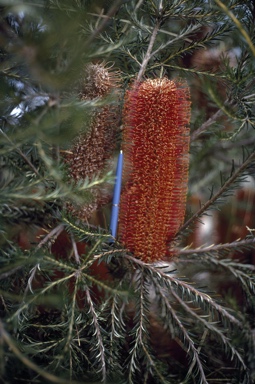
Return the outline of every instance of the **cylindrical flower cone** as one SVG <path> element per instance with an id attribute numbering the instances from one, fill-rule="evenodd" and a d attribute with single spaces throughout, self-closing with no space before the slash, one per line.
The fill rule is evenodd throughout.
<path id="1" fill-rule="evenodd" d="M 189 90 L 184 82 L 161 79 L 147 80 L 141 83 L 135 83 L 127 93 L 124 108 L 124 131 L 123 135 L 124 143 L 123 147 L 124 157 L 124 177 L 126 183 L 121 196 L 119 224 L 119 238 L 125 247 L 145 262 L 153 262 L 164 259 L 169 252 L 169 244 L 174 238 L 180 226 L 183 222 L 185 213 L 188 176 L 189 127 L 190 111 Z"/>
<path id="2" fill-rule="evenodd" d="M 68 166 L 70 178 L 76 182 L 87 178 L 91 180 L 96 176 L 103 175 L 107 168 L 109 160 L 113 157 L 116 141 L 117 132 L 119 123 L 119 106 L 110 104 L 97 109 L 91 119 L 91 124 L 90 129 L 85 132 L 80 134 L 75 140 L 71 148 L 65 153 L 65 161 Z M 103 98 L 114 92 L 118 98 L 118 89 L 120 81 L 119 73 L 108 68 L 103 64 L 90 64 L 86 66 L 80 94 L 81 100 L 92 100 L 98 98 Z M 108 184 L 99 186 L 102 188 L 93 188 L 93 199 L 82 206 L 77 206 L 72 203 L 67 204 L 68 211 L 81 220 L 87 221 L 96 210 L 101 206 L 109 202 L 112 195 L 112 191 Z"/>

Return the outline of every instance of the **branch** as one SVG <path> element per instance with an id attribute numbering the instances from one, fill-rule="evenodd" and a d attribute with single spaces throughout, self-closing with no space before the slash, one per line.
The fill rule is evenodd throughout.
<path id="1" fill-rule="evenodd" d="M 243 36 L 247 43 L 253 55 L 255 56 L 255 47 L 250 37 L 246 31 L 243 27 L 241 23 L 235 16 L 228 8 L 228 7 L 219 0 L 215 0 L 215 1 L 220 8 L 230 17 L 240 32 Z"/>
<path id="2" fill-rule="evenodd" d="M 246 366 L 240 354 L 239 353 L 231 344 L 228 337 L 225 336 L 223 332 L 214 325 L 213 321 L 206 321 L 202 316 L 197 314 L 194 309 L 193 309 L 186 304 L 183 299 L 178 296 L 173 289 L 171 289 L 171 293 L 176 300 L 184 309 L 188 314 L 196 319 L 196 321 L 202 323 L 205 328 L 217 335 L 220 340 L 221 340 L 223 345 L 228 346 L 232 353 L 239 361 L 245 370 Z"/>
<path id="3" fill-rule="evenodd" d="M 18 348 L 15 343 L 10 336 L 5 330 L 3 325 L 1 321 L 0 322 L 0 338 L 7 344 L 9 348 L 20 361 L 26 366 L 30 369 L 38 374 L 48 381 L 52 383 L 66 384 L 70 384 L 70 380 L 66 380 L 62 378 L 60 378 L 46 371 L 34 363 L 25 356 Z M 73 384 L 81 384 L 76 381 L 71 380 Z"/>
<path id="4" fill-rule="evenodd" d="M 37 251 L 38 250 L 44 245 L 53 237 L 55 236 L 57 238 L 64 229 L 64 225 L 62 224 L 60 224 L 52 230 L 40 241 L 35 250 Z"/>
<path id="5" fill-rule="evenodd" d="M 175 311 L 172 307 L 169 300 L 169 297 L 167 297 L 163 289 L 159 286 L 157 287 L 158 291 L 167 309 L 176 323 L 178 328 L 182 334 L 184 340 L 183 347 L 184 351 L 185 349 L 188 354 L 191 350 L 193 354 L 193 358 L 197 366 L 198 370 L 199 371 L 201 380 L 200 383 L 207 384 L 208 384 L 201 361 L 199 357 L 199 353 L 194 344 L 194 342 L 192 338 L 189 334 L 185 327 L 180 320 Z M 188 348 L 185 348 L 185 340 L 188 344 Z M 178 295 L 175 295 L 182 304 L 183 301 L 179 299 Z M 173 293 L 173 290 L 170 291 Z"/>
<path id="6" fill-rule="evenodd" d="M 219 117 L 223 115 L 223 111 L 220 109 L 216 112 L 206 121 L 197 129 L 192 133 L 191 138 L 190 137 L 191 142 L 196 140 L 203 132 L 207 130 L 207 128 L 213 124 Z"/>
<path id="7" fill-rule="evenodd" d="M 131 262 L 147 268 L 153 273 L 158 276 L 160 276 L 165 279 L 169 281 L 179 288 L 184 292 L 183 289 L 190 294 L 192 294 L 198 299 L 205 303 L 219 314 L 226 319 L 231 323 L 236 325 L 237 327 L 242 328 L 242 324 L 237 318 L 232 315 L 222 306 L 212 299 L 212 297 L 205 293 L 200 291 L 190 284 L 186 283 L 185 281 L 181 280 L 177 277 L 172 276 L 165 272 L 160 268 L 155 265 L 151 264 L 146 264 L 142 261 L 126 253 L 125 258 L 131 261 Z"/>
<path id="8" fill-rule="evenodd" d="M 152 33 L 148 47 L 148 48 L 142 63 L 137 77 L 137 81 L 139 82 L 144 74 L 145 71 L 148 63 L 152 56 L 151 54 L 156 38 L 158 32 L 160 27 L 160 22 L 158 21 L 155 26 Z"/>
<path id="9" fill-rule="evenodd" d="M 214 204 L 219 197 L 226 191 L 237 178 L 247 167 L 250 163 L 255 157 L 255 152 L 252 152 L 251 154 L 243 164 L 238 168 L 236 172 L 234 172 L 232 176 L 228 179 L 214 196 L 210 199 L 195 213 L 183 224 L 179 230 L 176 235 L 177 236 L 185 229 L 195 220 L 203 214 L 210 206 Z"/>
<path id="10" fill-rule="evenodd" d="M 27 163 L 37 176 L 41 178 L 40 173 L 39 175 L 38 171 L 31 162 L 26 155 L 22 152 L 20 148 L 19 149 L 12 140 L 4 133 L 2 129 L 0 129 L 0 132 L 11 145 L 13 145 L 16 150 L 25 161 Z"/>
<path id="11" fill-rule="evenodd" d="M 215 245 L 213 244 L 209 246 L 196 248 L 195 249 L 189 248 L 184 249 L 179 251 L 178 255 L 187 255 L 203 253 L 220 251 L 223 250 L 228 250 L 235 249 L 238 247 L 254 244 L 255 244 L 255 238 L 251 238 L 253 239 L 237 240 L 230 243 L 219 244 Z"/>
<path id="12" fill-rule="evenodd" d="M 71 232 L 71 239 L 73 250 L 76 263 L 79 264 L 81 263 L 80 258 L 78 251 L 76 242 L 75 241 L 74 236 Z"/>
<path id="13" fill-rule="evenodd" d="M 94 330 L 93 335 L 96 339 L 96 342 L 94 346 L 98 351 L 96 355 L 96 357 L 100 362 L 100 367 L 99 371 L 103 372 L 102 373 L 102 382 L 106 382 L 106 366 L 105 353 L 105 349 L 101 330 L 98 317 L 95 309 L 93 301 L 91 297 L 90 292 L 88 287 L 86 287 L 85 290 L 87 302 L 89 306 L 89 312 L 91 315 L 93 319 L 91 323 L 91 327 L 94 326 Z"/>
<path id="14" fill-rule="evenodd" d="M 35 295 L 30 298 L 29 299 L 28 301 L 23 303 L 23 305 L 16 310 L 7 320 L 8 323 L 12 321 L 14 318 L 19 316 L 22 311 L 29 307 L 29 305 L 36 301 L 37 300 L 39 296 L 43 296 L 46 292 L 58 285 L 62 285 L 60 284 L 65 283 L 70 279 L 71 279 L 76 276 L 76 272 L 78 271 L 74 270 L 76 271 L 69 275 L 52 282 Z"/>
<path id="15" fill-rule="evenodd" d="M 121 5 L 122 1 L 120 0 L 116 0 L 105 17 L 104 18 L 102 22 L 95 31 L 94 31 L 86 42 L 87 45 L 91 44 L 96 37 L 101 33 L 107 24 L 108 22 L 117 10 L 118 6 Z M 101 15 L 100 16 L 101 18 Z"/>
<path id="16" fill-rule="evenodd" d="M 195 25 L 191 28 L 188 28 L 187 30 L 180 34 L 176 35 L 175 39 L 169 40 L 164 44 L 162 45 L 153 52 L 151 54 L 150 58 L 154 56 L 158 53 L 163 49 L 164 49 L 170 45 L 176 43 L 176 41 L 181 40 L 187 40 L 185 39 L 184 39 L 186 35 L 188 35 L 196 31 L 202 27 L 198 24 L 199 25 Z"/>

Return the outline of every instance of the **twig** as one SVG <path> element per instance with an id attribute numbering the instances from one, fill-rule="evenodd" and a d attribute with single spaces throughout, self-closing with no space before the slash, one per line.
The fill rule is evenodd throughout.
<path id="1" fill-rule="evenodd" d="M 11 270 L 1 274 L 0 276 L 0 280 L 7 279 L 7 278 L 21 269 L 22 269 L 24 264 L 21 265 L 16 267 L 12 269 Z"/>
<path id="2" fill-rule="evenodd" d="M 206 327 L 201 338 L 200 343 L 197 349 L 197 351 L 198 357 L 200 353 L 203 345 L 204 345 L 206 339 L 209 333 L 209 331 Z M 196 363 L 196 361 L 194 360 L 192 361 L 186 376 L 183 382 L 179 383 L 181 384 L 185 384 L 189 381 L 190 375 L 191 375 L 193 370 Z M 211 315 L 210 314 L 209 320 L 211 319 Z"/>
<path id="3" fill-rule="evenodd" d="M 139 0 L 136 5 L 134 11 L 135 12 L 138 10 L 144 1 L 145 0 Z"/>
<path id="4" fill-rule="evenodd" d="M 16 143 L 13 143 L 11 139 L 4 133 L 2 129 L 0 129 L 0 133 L 5 137 L 8 142 L 14 146 L 16 150 L 27 163 L 32 169 L 37 176 L 40 177 L 40 176 L 37 170 L 27 157 L 20 149 L 20 148 L 16 147 L 18 146 L 14 144 Z"/>
<path id="5" fill-rule="evenodd" d="M 166 307 L 171 314 L 172 318 L 173 318 L 182 334 L 184 339 L 188 344 L 188 348 L 185 348 L 185 345 L 183 341 L 182 346 L 181 344 L 183 350 L 184 349 L 188 354 L 193 353 L 193 358 L 192 360 L 194 364 L 189 365 L 191 366 L 190 367 L 191 371 L 196 363 L 197 367 L 197 368 L 200 374 L 201 379 L 199 383 L 208 384 L 205 374 L 203 366 L 200 358 L 199 357 L 199 352 L 197 348 L 196 348 L 191 336 L 188 332 L 170 303 L 170 301 L 161 287 L 157 287 L 160 295 L 164 301 L 164 303 Z M 174 290 L 171 289 L 171 293 L 176 297 L 181 304 L 185 303 L 180 299 L 178 295 L 175 294 Z"/>
<path id="6" fill-rule="evenodd" d="M 44 245 L 54 236 L 56 236 L 56 237 L 63 231 L 64 227 L 64 225 L 62 224 L 60 224 L 56 227 L 45 236 L 39 243 L 36 248 L 37 251 L 39 249 Z"/>
<path id="7" fill-rule="evenodd" d="M 191 138 L 190 137 L 191 142 L 196 140 L 203 132 L 207 130 L 207 128 L 213 124 L 217 119 L 219 117 L 222 115 L 223 115 L 223 111 L 220 109 L 216 112 L 206 121 L 196 130 L 192 133 Z"/>
<path id="8" fill-rule="evenodd" d="M 122 3 L 122 0 L 116 0 L 105 17 L 103 18 L 102 22 L 98 27 L 90 36 L 86 42 L 87 45 L 91 44 L 94 39 L 100 34 L 108 22 L 111 17 L 112 16 L 113 16 L 116 11 L 118 6 Z M 100 16 L 101 18 L 101 15 Z"/>
<path id="9" fill-rule="evenodd" d="M 220 8 L 229 16 L 237 27 L 240 32 L 243 36 L 247 43 L 253 55 L 255 56 L 255 47 L 250 37 L 246 31 L 243 27 L 241 23 L 235 16 L 228 8 L 228 7 L 219 0 L 215 0 L 215 1 Z"/>
<path id="10" fill-rule="evenodd" d="M 255 237 L 251 239 L 237 240 L 230 243 L 218 244 L 215 245 L 213 244 L 209 246 L 202 247 L 196 248 L 187 248 L 179 251 L 178 254 L 181 255 L 186 255 L 202 253 L 210 252 L 214 252 L 224 250 L 236 249 L 238 247 L 242 246 L 255 244 Z"/>
<path id="11" fill-rule="evenodd" d="M 0 322 L 0 339 L 1 339 L 7 344 L 9 348 L 20 361 L 26 366 L 33 371 L 37 373 L 49 382 L 63 384 L 70 384 L 70 381 L 62 378 L 60 378 L 46 371 L 34 363 L 25 356 L 18 348 L 10 336 L 5 330 L 3 325 L 1 321 Z M 73 384 L 78 383 L 77 381 L 72 381 Z"/>
<path id="12" fill-rule="evenodd" d="M 142 63 L 137 77 L 137 81 L 139 82 L 144 74 L 145 71 L 148 63 L 151 58 L 151 55 L 152 51 L 160 25 L 160 21 L 158 21 L 155 26 L 152 33 L 148 47 L 147 51 L 145 55 Z"/>
<path id="13" fill-rule="evenodd" d="M 75 261 L 76 259 L 77 264 L 78 264 L 82 263 L 80 262 L 80 258 L 77 247 L 76 242 L 75 242 L 73 234 L 71 234 L 71 240 L 74 253 Z"/>
<path id="14" fill-rule="evenodd" d="M 210 206 L 214 204 L 217 199 L 226 191 L 235 180 L 247 167 L 250 163 L 255 157 L 255 152 L 252 152 L 250 156 L 247 159 L 232 175 L 224 184 L 214 196 L 210 199 L 196 212 L 183 224 L 177 233 L 176 236 L 185 229 L 196 219 L 202 215 Z"/>
<path id="15" fill-rule="evenodd" d="M 96 312 L 93 300 L 92 299 L 89 288 L 87 286 L 85 290 L 86 298 L 89 308 L 89 314 L 90 312 L 92 319 L 93 317 L 93 321 L 90 326 L 94 326 L 94 330 L 93 335 L 96 339 L 96 344 L 95 342 L 94 348 L 98 349 L 96 358 L 100 361 L 100 369 L 102 373 L 102 382 L 106 382 L 106 369 L 105 350 L 104 343 L 103 341 L 101 328 L 99 323 L 99 319 Z"/>
<path id="16" fill-rule="evenodd" d="M 47 234 L 40 242 L 35 249 L 35 253 L 37 251 L 44 245 L 54 236 L 56 236 L 56 237 L 63 231 L 64 227 L 64 225 L 62 224 L 60 224 Z M 36 263 L 36 265 L 30 270 L 30 274 L 26 288 L 24 292 L 24 298 L 25 298 L 29 290 L 33 293 L 32 284 L 34 278 L 36 274 L 37 270 L 40 270 L 40 263 Z"/>
<path id="17" fill-rule="evenodd" d="M 164 49 L 170 45 L 175 43 L 177 41 L 181 39 L 184 39 L 186 41 L 188 41 L 188 39 L 185 39 L 183 38 L 188 34 L 190 34 L 198 29 L 200 29 L 201 28 L 199 24 L 194 26 L 190 29 L 185 31 L 183 34 L 177 35 L 176 36 L 174 39 L 170 40 L 169 40 L 164 44 L 162 45 L 153 52 L 152 51 L 151 56 L 150 58 L 154 56 L 163 49 Z"/>
<path id="18" fill-rule="evenodd" d="M 201 300 L 208 304 L 212 309 L 219 313 L 231 322 L 240 328 L 242 327 L 242 323 L 240 321 L 221 305 L 214 301 L 211 296 L 195 288 L 193 285 L 186 282 L 177 277 L 171 276 L 170 274 L 166 273 L 162 269 L 157 267 L 156 265 L 144 263 L 142 260 L 138 259 L 126 253 L 125 258 L 139 266 L 146 268 L 151 271 L 158 276 L 160 276 L 176 286 L 186 290 L 189 294 L 192 293 L 195 297 L 199 296 Z"/>

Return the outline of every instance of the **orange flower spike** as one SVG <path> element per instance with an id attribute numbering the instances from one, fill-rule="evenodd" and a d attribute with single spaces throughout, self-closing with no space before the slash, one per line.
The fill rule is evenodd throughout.
<path id="1" fill-rule="evenodd" d="M 179 228 L 183 222 L 185 213 L 188 176 L 189 127 L 190 111 L 189 90 L 185 83 L 164 79 L 147 80 L 141 83 L 135 83 L 126 95 L 124 110 L 124 144 L 123 148 L 124 156 L 124 177 L 127 181 L 121 196 L 119 222 L 119 239 L 137 257 L 146 262 L 154 262 L 163 259 L 168 252 L 169 244 L 174 238 Z"/>

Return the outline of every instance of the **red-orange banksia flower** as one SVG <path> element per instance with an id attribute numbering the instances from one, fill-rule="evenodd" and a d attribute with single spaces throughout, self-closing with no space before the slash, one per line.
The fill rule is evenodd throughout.
<path id="1" fill-rule="evenodd" d="M 119 222 L 119 239 L 135 256 L 146 262 L 154 262 L 163 259 L 169 252 L 169 245 L 175 236 L 184 219 L 188 178 L 189 127 L 190 113 L 189 91 L 186 84 L 178 80 L 159 79 L 147 80 L 141 83 L 134 83 L 126 95 L 124 110 L 123 150 L 124 154 L 124 179 L 127 180 L 121 196 Z"/>

